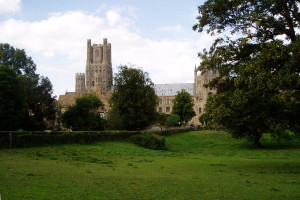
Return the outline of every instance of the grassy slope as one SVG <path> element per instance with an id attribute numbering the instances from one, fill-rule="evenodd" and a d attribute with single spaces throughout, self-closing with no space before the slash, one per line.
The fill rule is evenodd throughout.
<path id="1" fill-rule="evenodd" d="M 165 138 L 169 151 L 156 151 L 142 148 L 126 142 L 104 142 L 91 145 L 67 145 L 37 148 L 31 148 L 8 150 L 0 150 L 0 192 L 3 199 L 256 199 L 300 199 L 300 145 L 299 141 L 283 143 L 270 143 L 270 138 L 263 138 L 263 144 L 268 147 L 258 150 L 252 149 L 250 144 L 244 141 L 232 139 L 225 133 L 209 131 L 186 133 Z"/>

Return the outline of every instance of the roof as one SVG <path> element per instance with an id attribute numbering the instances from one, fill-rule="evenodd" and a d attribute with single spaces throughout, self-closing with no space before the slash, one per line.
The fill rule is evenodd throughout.
<path id="1" fill-rule="evenodd" d="M 172 84 L 155 84 L 154 87 L 155 91 L 157 96 L 174 96 L 180 91 L 183 89 L 189 93 L 190 95 L 194 95 L 194 83 L 176 83 Z"/>

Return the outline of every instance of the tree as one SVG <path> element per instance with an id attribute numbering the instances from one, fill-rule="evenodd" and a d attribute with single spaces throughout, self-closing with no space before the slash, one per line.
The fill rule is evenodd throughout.
<path id="1" fill-rule="evenodd" d="M 2 64 L 0 67 L 0 130 L 17 130 L 21 128 L 22 123 L 24 119 L 25 105 L 24 96 L 24 92 L 21 87 L 21 84 L 17 76 L 13 70 Z"/>
<path id="2" fill-rule="evenodd" d="M 75 105 L 71 106 L 67 109 L 63 115 L 63 121 L 66 125 L 68 127 L 72 127 L 73 130 L 104 130 L 104 119 L 103 119 L 96 113 L 94 112 L 100 107 L 105 105 L 101 102 L 101 101 L 96 95 L 92 94 L 86 94 L 81 97 L 77 98 L 76 101 Z"/>
<path id="3" fill-rule="evenodd" d="M 170 114 L 163 113 L 159 113 L 158 111 L 157 116 L 157 120 L 156 121 L 161 128 L 162 131 L 163 126 L 166 125 L 166 121 L 169 115 Z"/>
<path id="4" fill-rule="evenodd" d="M 179 92 L 177 92 L 177 93 L 174 100 L 173 101 L 173 105 L 172 114 L 176 114 L 180 117 L 180 121 L 186 123 L 189 121 L 196 115 L 194 111 L 194 105 L 193 100 L 189 93 L 183 89 Z"/>
<path id="5" fill-rule="evenodd" d="M 208 51 L 204 49 L 199 55 L 202 60 L 199 69 L 203 71 L 214 69 L 219 69 L 220 76 L 210 82 L 207 86 L 217 88 L 217 94 L 209 98 L 206 104 L 204 118 L 207 123 L 217 125 L 225 129 L 235 137 L 240 138 L 247 138 L 254 142 L 254 147 L 260 147 L 260 139 L 263 133 L 271 132 L 273 136 L 279 136 L 289 129 L 299 134 L 300 129 L 299 122 L 299 114 L 300 80 L 299 76 L 300 72 L 300 38 L 298 33 L 300 25 L 299 0 L 265 0 L 261 1 L 251 0 L 244 1 L 240 0 L 233 1 L 227 0 L 222 1 L 208 0 L 199 9 L 198 23 L 193 28 L 201 33 L 205 30 L 211 34 L 221 34 Z M 229 30 L 233 37 L 223 37 Z"/>
<path id="6" fill-rule="evenodd" d="M 26 130 L 42 130 L 46 128 L 52 128 L 49 122 L 54 121 L 55 115 L 55 97 L 53 97 L 53 92 L 52 85 L 50 81 L 47 77 L 40 76 L 35 73 L 36 66 L 32 60 L 32 58 L 27 56 L 24 50 L 16 49 L 8 44 L 4 44 L 0 43 L 0 64 L 6 66 L 14 72 L 20 82 L 19 89 L 23 90 L 23 95 L 17 98 L 23 98 L 25 102 L 25 109 L 24 116 L 18 120 L 22 123 L 21 127 Z M 23 113 L 23 109 L 17 112 Z M 12 97 L 7 96 L 8 99 Z M 5 107 L 8 104 L 4 104 Z M 17 95 L 17 93 L 13 95 Z"/>
<path id="7" fill-rule="evenodd" d="M 154 85 L 149 77 L 148 73 L 144 72 L 140 69 L 130 67 L 126 66 L 119 66 L 119 71 L 116 75 L 114 79 L 114 88 L 115 90 L 111 97 L 110 102 L 112 108 L 110 116 L 110 120 L 115 121 L 117 120 L 119 124 L 119 128 L 130 130 L 134 130 L 146 128 L 154 122 L 156 117 L 156 107 L 158 103 L 158 98 L 153 87 Z M 119 117 L 117 119 L 112 117 Z"/>
<path id="8" fill-rule="evenodd" d="M 180 116 L 176 114 L 172 114 L 168 116 L 166 120 L 165 125 L 168 127 L 173 127 L 180 126 Z"/>
<path id="9" fill-rule="evenodd" d="M 37 75 L 33 77 L 29 76 L 18 76 L 22 84 L 22 88 L 26 93 L 25 97 L 26 105 L 27 105 L 25 115 L 26 115 L 23 127 L 26 130 L 42 130 L 47 129 L 54 127 L 55 115 L 57 111 L 55 103 L 55 100 L 53 96 L 53 92 L 52 85 L 49 79 L 45 77 Z"/>
<path id="10" fill-rule="evenodd" d="M 36 76 L 35 72 L 36 70 L 36 66 L 31 57 L 27 57 L 25 50 L 16 49 L 8 44 L 6 43 L 0 43 L 0 64 L 2 64 L 12 69 L 17 75 Z"/>

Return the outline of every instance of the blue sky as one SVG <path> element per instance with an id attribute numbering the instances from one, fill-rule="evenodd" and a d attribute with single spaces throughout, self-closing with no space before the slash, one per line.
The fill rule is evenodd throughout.
<path id="1" fill-rule="evenodd" d="M 17 48 L 24 49 L 37 65 L 37 73 L 49 77 L 53 85 L 55 95 L 60 95 L 66 92 L 75 90 L 75 73 L 85 71 L 86 53 L 86 39 L 92 39 L 92 43 L 101 43 L 105 36 L 112 45 L 112 58 L 113 70 L 117 73 L 117 66 L 130 63 L 136 65 L 149 73 L 153 83 L 184 83 L 193 82 L 193 72 L 195 64 L 199 64 L 200 60 L 196 55 L 204 48 L 208 48 L 212 42 L 214 38 L 203 33 L 202 34 L 192 31 L 192 26 L 196 23 L 197 7 L 204 1 L 190 0 L 180 0 L 176 1 L 166 0 L 88 0 L 84 1 L 74 0 L 53 0 L 49 1 L 33 0 L 0 0 L 0 43 L 9 43 Z"/>

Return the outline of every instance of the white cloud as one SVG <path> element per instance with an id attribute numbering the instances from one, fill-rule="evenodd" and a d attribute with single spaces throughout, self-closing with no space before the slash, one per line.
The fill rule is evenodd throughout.
<path id="1" fill-rule="evenodd" d="M 20 11 L 21 7 L 21 0 L 0 0 L 0 15 L 5 14 L 13 14 L 19 11 Z"/>
<path id="2" fill-rule="evenodd" d="M 166 26 L 158 29 L 157 31 L 181 31 L 182 29 L 181 25 L 177 25 L 175 26 Z"/>
<path id="3" fill-rule="evenodd" d="M 26 53 L 31 56 L 37 65 L 38 71 L 41 75 L 48 76 L 53 84 L 56 95 L 63 94 L 66 90 L 71 91 L 75 91 L 75 73 L 85 71 L 86 51 L 86 40 L 90 38 L 93 43 L 102 43 L 102 38 L 107 37 L 112 46 L 112 60 L 114 69 L 121 64 L 133 63 L 150 73 L 153 83 L 173 83 L 193 81 L 193 73 L 194 65 L 199 62 L 196 51 L 200 51 L 198 44 L 191 39 L 174 40 L 166 39 L 158 41 L 143 37 L 137 32 L 134 24 L 135 18 L 132 9 L 115 7 L 110 9 L 101 18 L 97 15 L 88 14 L 81 12 L 75 12 L 57 13 L 53 14 L 46 20 L 31 22 L 13 19 L 10 19 L 0 23 L 0 33 L 1 37 L 0 42 L 7 42 L 17 48 L 25 48 Z M 174 28 L 181 29 L 180 25 Z"/>

